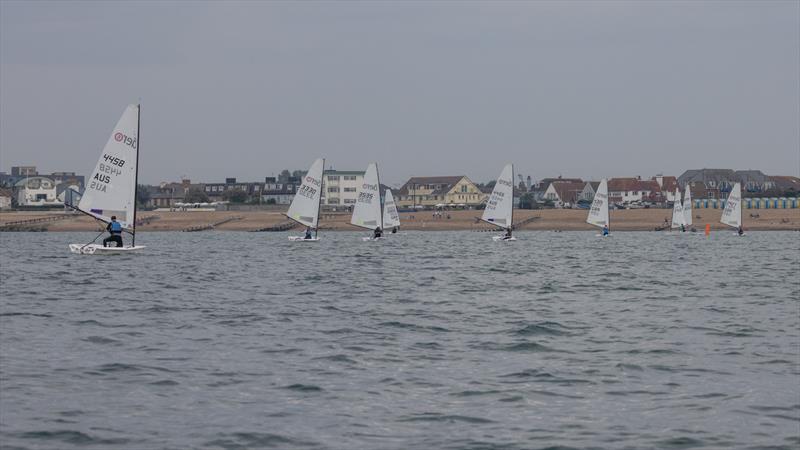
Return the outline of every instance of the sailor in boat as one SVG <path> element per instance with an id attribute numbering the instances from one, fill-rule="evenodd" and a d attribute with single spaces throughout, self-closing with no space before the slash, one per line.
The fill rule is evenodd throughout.
<path id="1" fill-rule="evenodd" d="M 607 224 L 606 223 L 603 227 L 602 231 L 602 235 L 604 236 L 608 236 L 609 234 L 609 228 Z"/>
<path id="2" fill-rule="evenodd" d="M 380 227 L 381 226 L 379 226 L 375 228 L 373 236 L 374 239 L 380 238 L 382 235 L 382 231 Z"/>
<path id="3" fill-rule="evenodd" d="M 512 235 L 512 231 L 511 227 L 507 228 L 506 227 L 506 232 L 502 239 L 504 240 L 508 240 L 511 239 Z"/>
<path id="4" fill-rule="evenodd" d="M 107 247 L 108 242 L 115 242 L 116 247 L 123 247 L 122 232 L 122 227 L 120 223 L 116 221 L 116 216 L 112 216 L 111 219 L 106 228 L 111 235 L 103 240 L 103 247 Z"/>
<path id="5" fill-rule="evenodd" d="M 394 226 L 396 227 L 393 227 L 391 232 L 392 234 L 396 234 L 398 231 L 398 227 Z"/>
<path id="6" fill-rule="evenodd" d="M 737 230 L 738 235 L 740 235 L 740 236 L 744 234 L 744 231 L 742 226 L 740 225 Z"/>
<path id="7" fill-rule="evenodd" d="M 681 224 L 681 232 L 686 232 L 686 229 L 685 224 Z"/>
<path id="8" fill-rule="evenodd" d="M 312 239 L 311 227 L 307 227 L 305 233 L 304 239 L 308 240 Z"/>

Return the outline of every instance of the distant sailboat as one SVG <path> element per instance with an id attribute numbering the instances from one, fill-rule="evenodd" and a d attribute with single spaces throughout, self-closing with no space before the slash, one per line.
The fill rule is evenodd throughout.
<path id="1" fill-rule="evenodd" d="M 80 254 L 113 253 L 127 252 L 143 249 L 144 246 L 135 246 L 136 206 L 137 189 L 140 116 L 140 105 L 131 105 L 127 107 L 108 140 L 92 175 L 77 205 L 66 205 L 107 224 L 111 222 L 111 217 L 115 216 L 125 232 L 131 234 L 131 245 L 120 247 L 104 247 L 93 242 L 88 244 L 69 244 L 71 252 Z"/>
<path id="2" fill-rule="evenodd" d="M 597 236 L 605 236 L 610 235 L 610 226 L 609 205 L 607 180 L 603 179 L 600 183 L 594 197 L 587 219 L 587 223 L 601 228 L 605 230 L 608 230 L 609 234 L 603 233 Z"/>
<path id="3" fill-rule="evenodd" d="M 301 185 L 298 189 L 286 215 L 290 219 L 295 221 L 306 227 L 314 230 L 314 234 L 313 238 L 308 232 L 305 236 L 289 236 L 290 241 L 318 242 L 318 226 L 321 204 L 321 196 L 323 185 L 323 175 L 325 160 L 320 158 L 313 163 L 309 170 L 303 178 Z"/>
<path id="4" fill-rule="evenodd" d="M 684 224 L 688 227 L 692 226 L 693 222 L 692 202 L 690 185 L 687 184 L 685 188 L 684 198 L 683 202 L 684 220 Z"/>
<path id="5" fill-rule="evenodd" d="M 380 200 L 380 186 L 378 170 L 376 163 L 370 163 L 365 172 L 361 188 L 358 191 L 358 196 L 356 200 L 351 218 L 351 224 L 360 227 L 373 231 L 379 228 L 382 232 L 384 228 L 383 217 Z M 377 239 L 380 237 L 367 237 L 363 240 L 372 240 Z"/>
<path id="6" fill-rule="evenodd" d="M 685 218 L 683 206 L 681 199 L 680 189 L 676 187 L 674 197 L 672 218 L 671 227 L 672 229 L 681 228 L 682 226 L 685 231 Z"/>
<path id="7" fill-rule="evenodd" d="M 395 201 L 394 201 L 392 192 L 390 189 L 386 189 L 384 201 L 383 224 L 385 228 L 394 230 L 400 228 L 400 219 L 398 210 Z"/>
<path id="8" fill-rule="evenodd" d="M 742 226 L 741 192 L 741 188 L 740 183 L 737 182 L 733 187 L 728 197 L 725 208 L 722 214 L 720 222 L 737 229 L 737 234 L 743 235 Z"/>
<path id="9" fill-rule="evenodd" d="M 513 194 L 514 176 L 513 164 L 507 164 L 496 181 L 494 188 L 486 204 L 481 220 L 501 228 L 506 231 L 506 234 L 492 237 L 497 241 L 516 241 L 515 237 L 511 236 L 511 232 L 513 228 Z"/>

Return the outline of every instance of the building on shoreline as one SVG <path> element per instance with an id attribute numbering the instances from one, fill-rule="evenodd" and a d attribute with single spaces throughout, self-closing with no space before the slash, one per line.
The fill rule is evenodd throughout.
<path id="1" fill-rule="evenodd" d="M 335 170 L 329 169 L 324 171 L 323 178 L 322 204 L 336 206 L 340 205 L 351 206 L 355 204 L 358 197 L 358 191 L 363 183 L 365 171 Z"/>
<path id="2" fill-rule="evenodd" d="M 402 208 L 434 207 L 443 205 L 469 207 L 475 207 L 485 203 L 488 197 L 482 190 L 465 175 L 459 176 L 419 177 L 412 177 L 398 190 L 396 200 L 398 206 Z"/>

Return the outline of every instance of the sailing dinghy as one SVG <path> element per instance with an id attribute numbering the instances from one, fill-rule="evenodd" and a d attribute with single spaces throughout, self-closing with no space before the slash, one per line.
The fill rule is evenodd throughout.
<path id="1" fill-rule="evenodd" d="M 384 201 L 383 224 L 386 229 L 399 229 L 400 225 L 400 219 L 398 210 L 395 201 L 394 201 L 392 192 L 390 189 L 386 189 Z"/>
<path id="2" fill-rule="evenodd" d="M 685 216 L 683 206 L 681 199 L 681 195 L 680 191 L 678 187 L 676 187 L 675 192 L 671 225 L 671 229 L 674 229 L 684 227 L 685 231 Z"/>
<path id="3" fill-rule="evenodd" d="M 587 223 L 602 228 L 608 228 L 609 234 L 605 235 L 602 233 L 596 235 L 598 236 L 610 236 L 610 220 L 609 211 L 608 190 L 607 179 L 602 179 L 595 194 L 587 219 Z"/>
<path id="4" fill-rule="evenodd" d="M 361 187 L 358 192 L 358 196 L 356 200 L 351 218 L 351 224 L 372 231 L 379 227 L 384 232 L 383 215 L 380 200 L 380 186 L 378 170 L 376 163 L 370 163 L 366 169 Z M 363 237 L 362 240 L 367 241 L 382 239 L 381 237 Z"/>
<path id="5" fill-rule="evenodd" d="M 325 160 L 320 158 L 313 163 L 304 177 L 286 214 L 288 218 L 306 227 L 314 230 L 314 236 L 308 238 L 305 236 L 289 236 L 289 241 L 300 242 L 318 242 L 318 225 L 320 212 L 323 174 Z"/>
<path id="6" fill-rule="evenodd" d="M 507 164 L 502 171 L 495 184 L 492 192 L 486 204 L 481 220 L 496 226 L 503 230 L 507 233 L 513 229 L 513 164 Z M 493 236 L 493 241 L 516 241 L 516 238 L 507 234 Z"/>
<path id="7" fill-rule="evenodd" d="M 684 223 L 687 228 L 692 226 L 693 222 L 692 211 L 692 206 L 691 191 L 690 186 L 688 183 L 685 188 L 683 204 L 684 219 Z"/>
<path id="8" fill-rule="evenodd" d="M 736 229 L 737 231 L 737 236 L 739 234 L 738 230 L 742 227 L 741 191 L 740 183 L 737 182 L 733 187 L 726 202 L 725 208 L 722 214 L 720 222 Z M 740 235 L 744 235 L 743 231 Z"/>
<path id="9" fill-rule="evenodd" d="M 80 254 L 100 254 L 133 252 L 146 248 L 135 244 L 137 182 L 138 172 L 138 158 L 140 118 L 140 105 L 131 104 L 127 107 L 108 140 L 102 152 L 99 160 L 77 205 L 66 205 L 106 224 L 110 223 L 112 216 L 116 216 L 124 231 L 132 236 L 130 246 L 108 247 L 93 242 L 88 244 L 69 244 L 70 252 Z"/>

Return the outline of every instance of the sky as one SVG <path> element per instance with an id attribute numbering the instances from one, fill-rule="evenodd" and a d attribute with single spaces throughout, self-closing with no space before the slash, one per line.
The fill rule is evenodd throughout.
<path id="1" fill-rule="evenodd" d="M 36 165 L 41 172 L 74 171 L 88 176 L 125 105 L 141 101 L 140 182 L 155 183 L 188 177 L 195 182 L 221 182 L 227 177 L 258 182 L 285 169 L 305 169 L 318 157 L 325 157 L 330 168 L 362 171 L 370 161 L 378 162 L 383 183 L 397 187 L 412 175 L 466 175 L 477 182 L 495 179 L 505 164 L 513 161 L 517 173 L 538 179 L 559 175 L 589 179 L 617 176 L 677 175 L 691 168 L 759 169 L 768 174 L 800 175 L 800 1 L 493 2 L 214 2 L 210 1 L 24 2 L 0 0 L 0 171 L 15 165 Z"/>

